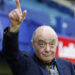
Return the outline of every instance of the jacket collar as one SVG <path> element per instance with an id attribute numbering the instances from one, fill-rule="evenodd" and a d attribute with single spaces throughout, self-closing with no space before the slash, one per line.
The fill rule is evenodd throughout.
<path id="1" fill-rule="evenodd" d="M 55 58 L 52 62 L 47 65 L 55 64 L 58 70 L 59 74 L 60 75 L 65 75 L 65 66 L 61 63 L 60 62 L 58 59 L 59 58 Z M 32 56 L 34 60 L 37 64 L 38 66 L 42 66 L 44 68 L 46 67 L 44 66 L 48 64 L 45 64 L 37 58 L 37 56 L 35 54 Z M 43 70 L 43 72 L 44 72 L 44 71 Z"/>
<path id="2" fill-rule="evenodd" d="M 55 57 L 56 62 L 57 70 L 58 68 L 59 75 L 65 75 L 65 66 L 61 63 L 60 62 L 57 57 L 56 59 Z"/>

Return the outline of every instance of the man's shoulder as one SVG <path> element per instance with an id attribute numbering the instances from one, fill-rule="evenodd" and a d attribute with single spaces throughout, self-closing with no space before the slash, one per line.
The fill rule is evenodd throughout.
<path id="1" fill-rule="evenodd" d="M 35 62 L 34 61 L 31 54 L 25 51 L 18 51 L 21 53 L 17 56 L 21 58 L 18 60 L 29 63 L 31 62 Z"/>
<path id="2" fill-rule="evenodd" d="M 60 58 L 56 57 L 56 62 L 58 62 L 64 64 L 73 64 L 71 62 L 65 59 Z"/>
<path id="3" fill-rule="evenodd" d="M 25 51 L 20 51 L 21 54 L 26 57 L 32 57 L 30 53 L 29 53 L 24 50 Z"/>

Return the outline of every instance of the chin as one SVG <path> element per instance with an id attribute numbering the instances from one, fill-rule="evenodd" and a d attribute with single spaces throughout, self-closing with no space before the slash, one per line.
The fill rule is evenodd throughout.
<path id="1" fill-rule="evenodd" d="M 41 60 L 46 63 L 50 63 L 54 58 L 50 58 L 52 59 L 48 58 L 50 59 L 44 58 L 41 59 Z"/>
<path id="2" fill-rule="evenodd" d="M 43 60 L 44 63 L 50 63 L 52 61 L 50 60 Z"/>

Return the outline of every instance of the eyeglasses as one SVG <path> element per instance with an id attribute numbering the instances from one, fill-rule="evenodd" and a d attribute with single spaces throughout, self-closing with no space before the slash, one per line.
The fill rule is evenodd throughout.
<path id="1" fill-rule="evenodd" d="M 57 40 L 53 39 L 54 40 L 46 40 L 48 41 L 44 40 L 36 40 L 38 41 L 35 40 L 33 41 L 37 43 L 40 48 L 46 48 L 48 44 L 50 48 L 55 48 L 57 45 Z"/>

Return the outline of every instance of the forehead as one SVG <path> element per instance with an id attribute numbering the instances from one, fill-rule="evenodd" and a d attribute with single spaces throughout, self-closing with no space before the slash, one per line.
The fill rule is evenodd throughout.
<path id="1" fill-rule="evenodd" d="M 42 31 L 37 31 L 35 35 L 35 39 L 38 40 L 53 40 L 57 38 L 56 34 L 55 33 L 50 31 L 51 30 L 45 30 L 47 31 L 43 30 L 44 31 L 40 30 Z"/>
<path id="2" fill-rule="evenodd" d="M 34 38 L 33 36 L 34 40 L 44 39 L 45 40 L 57 39 L 57 35 L 55 31 L 49 26 L 41 26 L 37 28 L 34 33 Z"/>

